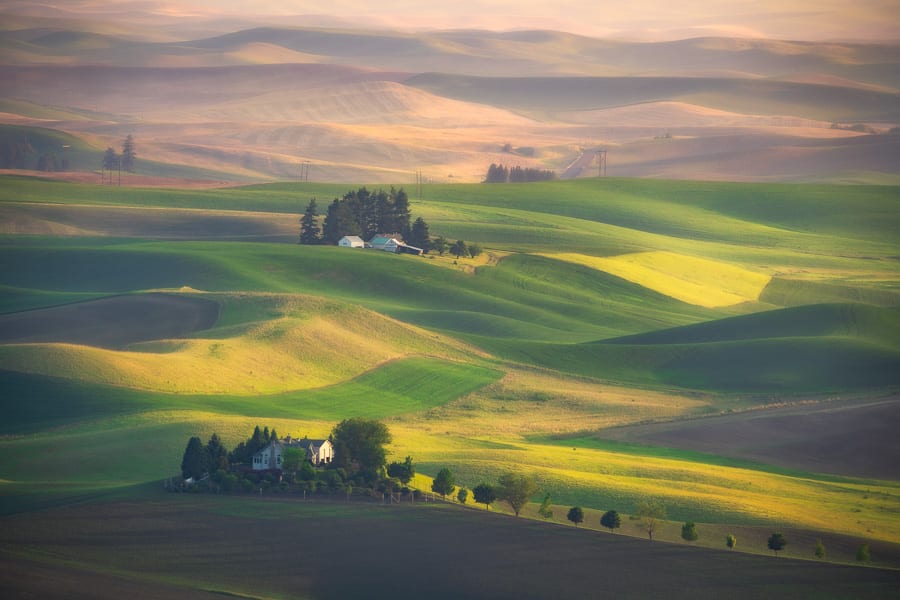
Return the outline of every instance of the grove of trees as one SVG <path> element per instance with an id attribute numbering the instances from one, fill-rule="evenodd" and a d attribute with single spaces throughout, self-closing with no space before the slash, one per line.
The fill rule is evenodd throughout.
<path id="1" fill-rule="evenodd" d="M 556 175 L 552 170 L 547 170 L 531 168 L 524 168 L 517 166 L 509 168 L 504 165 L 491 163 L 485 178 L 484 183 L 519 183 L 545 181 L 555 179 Z"/>

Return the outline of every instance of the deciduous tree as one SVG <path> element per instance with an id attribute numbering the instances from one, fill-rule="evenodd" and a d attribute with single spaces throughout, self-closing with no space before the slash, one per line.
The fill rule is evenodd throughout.
<path id="1" fill-rule="evenodd" d="M 773 550 L 773 551 L 777 556 L 777 552 L 783 549 L 787 545 L 787 541 L 785 537 L 782 533 L 778 532 L 774 532 L 768 539 L 767 545 L 769 549 Z"/>
<path id="2" fill-rule="evenodd" d="M 681 534 L 682 539 L 686 541 L 696 541 L 698 538 L 698 534 L 695 523 L 692 521 L 686 521 L 682 527 Z"/>
<path id="3" fill-rule="evenodd" d="M 730 549 L 734 549 L 736 545 L 736 537 L 732 534 L 728 534 L 726 537 L 726 546 Z"/>
<path id="4" fill-rule="evenodd" d="M 818 559 L 824 559 L 826 555 L 825 547 L 821 539 L 817 539 L 814 554 Z"/>
<path id="5" fill-rule="evenodd" d="M 466 488 L 462 487 L 458 490 L 457 499 L 461 504 L 465 504 L 467 500 L 469 492 Z"/>
<path id="6" fill-rule="evenodd" d="M 584 520 L 584 516 L 583 509 L 579 506 L 575 506 L 569 509 L 567 516 L 567 519 L 575 524 L 576 528 Z"/>
<path id="7" fill-rule="evenodd" d="M 387 473 L 390 477 L 394 477 L 400 480 L 403 485 L 408 484 L 415 474 L 415 467 L 410 456 L 407 456 L 404 462 L 393 462 L 388 465 L 387 469 Z"/>
<path id="8" fill-rule="evenodd" d="M 649 539 L 653 540 L 653 534 L 657 528 L 661 520 L 665 519 L 666 514 L 665 507 L 659 502 L 653 499 L 645 499 L 638 503 L 635 513 L 639 520 L 642 527 L 648 534 Z"/>
<path id="9" fill-rule="evenodd" d="M 459 259 L 461 257 L 468 255 L 468 249 L 466 243 L 462 240 L 457 240 L 450 248 L 450 252 Z"/>
<path id="10" fill-rule="evenodd" d="M 342 421 L 335 426 L 332 432 L 332 442 L 335 452 L 334 466 L 341 467 L 360 474 L 369 482 L 374 481 L 385 465 L 386 459 L 386 451 L 384 446 L 391 442 L 392 437 L 386 426 L 378 421 L 361 418 L 350 418 Z"/>
<path id="11" fill-rule="evenodd" d="M 509 503 L 517 517 L 521 510 L 538 490 L 537 484 L 532 477 L 509 472 L 501 476 L 498 481 L 500 488 L 498 496 L 502 499 Z"/>
<path id="12" fill-rule="evenodd" d="M 487 510 L 489 510 L 490 506 L 497 498 L 496 490 L 492 485 L 485 483 L 481 483 L 473 488 L 473 492 L 474 500 L 478 503 L 485 504 Z"/>
<path id="13" fill-rule="evenodd" d="M 613 510 L 609 510 L 602 515 L 600 522 L 602 526 L 608 528 L 611 532 L 615 529 L 620 527 L 621 523 L 621 518 L 617 511 Z"/>
<path id="14" fill-rule="evenodd" d="M 453 475 L 449 468 L 445 467 L 439 470 L 432 483 L 431 490 L 440 494 L 444 498 L 453 492 L 455 485 L 455 480 Z"/>
<path id="15" fill-rule="evenodd" d="M 859 562 L 869 562 L 871 558 L 869 544 L 864 543 L 859 546 L 856 555 L 856 560 Z"/>

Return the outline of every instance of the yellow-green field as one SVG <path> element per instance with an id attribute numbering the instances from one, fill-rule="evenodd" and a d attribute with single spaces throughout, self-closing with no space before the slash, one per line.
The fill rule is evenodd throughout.
<path id="1" fill-rule="evenodd" d="M 575 254 L 549 254 L 548 257 L 601 270 L 660 293 L 688 303 L 710 308 L 723 307 L 758 300 L 760 295 L 771 280 L 770 276 L 725 263 L 664 251 L 658 251 L 607 257 L 600 257 Z"/>
<path id="2" fill-rule="evenodd" d="M 107 347 L 69 341 L 6 341 L 0 344 L 0 387 L 7 416 L 0 440 L 0 506 L 9 513 L 75 496 L 120 491 L 175 475 L 188 437 L 218 433 L 229 447 L 246 438 L 256 424 L 296 436 L 325 436 L 340 419 L 356 416 L 383 419 L 393 434 L 389 460 L 411 456 L 419 468 L 421 488 L 445 465 L 469 489 L 509 470 L 534 475 L 541 489 L 534 502 L 551 493 L 558 523 L 569 506 L 582 505 L 594 522 L 604 509 L 631 515 L 642 498 L 655 497 L 668 507 L 667 532 L 689 519 L 718 532 L 738 527 L 745 537 L 773 528 L 900 545 L 900 478 L 892 475 L 893 449 L 872 457 L 888 475 L 876 478 L 804 470 L 805 461 L 751 462 L 724 440 L 707 453 L 609 442 L 610 429 L 730 414 L 736 419 L 774 406 L 890 396 L 900 384 L 900 266 L 897 262 L 900 213 L 895 188 L 652 183 L 622 180 L 511 186 L 426 186 L 422 207 L 435 235 L 475 242 L 486 248 L 479 259 L 423 258 L 327 247 L 238 241 L 244 211 L 250 211 L 249 229 L 260 212 L 292 218 L 309 195 L 340 195 L 340 189 L 322 185 L 276 185 L 215 191 L 114 190 L 12 179 L 0 198 L 11 214 L 38 203 L 45 218 L 66 227 L 85 216 L 66 207 L 105 204 L 131 207 L 132 230 L 153 211 L 152 233 L 177 224 L 181 208 L 229 212 L 228 229 L 216 237 L 217 220 L 193 222 L 214 228 L 195 238 L 162 241 L 131 236 L 3 236 L 2 323 L 9 324 L 32 309 L 63 306 L 74 315 L 87 300 L 150 292 L 212 300 L 219 306 L 218 322 L 210 329 Z M 809 454 L 825 451 L 840 424 L 819 422 L 796 434 Z M 97 233 L 122 233 L 114 219 L 104 222 L 95 209 Z M 623 533 L 642 535 L 631 521 Z M 122 308 L 122 320 L 142 318 Z"/>

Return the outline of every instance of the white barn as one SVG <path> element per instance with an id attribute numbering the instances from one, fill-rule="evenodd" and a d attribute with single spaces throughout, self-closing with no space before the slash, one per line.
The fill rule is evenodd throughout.
<path id="1" fill-rule="evenodd" d="M 365 248 L 365 242 L 358 236 L 344 236 L 338 241 L 338 246 L 342 247 L 355 248 Z"/>
<path id="2" fill-rule="evenodd" d="M 375 236 L 368 243 L 371 248 L 396 253 L 398 248 L 402 243 L 402 242 L 393 237 L 381 236 Z"/>

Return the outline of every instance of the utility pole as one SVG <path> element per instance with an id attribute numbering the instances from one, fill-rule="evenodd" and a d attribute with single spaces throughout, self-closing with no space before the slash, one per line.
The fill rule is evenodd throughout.
<path id="1" fill-rule="evenodd" d="M 305 161 L 300 164 L 300 171 L 299 180 L 302 182 L 308 182 L 309 180 L 310 165 L 310 161 Z"/>
<path id="2" fill-rule="evenodd" d="M 607 173 L 607 150 L 597 150 L 596 153 L 598 161 L 598 177 L 605 177 Z"/>
<path id="3" fill-rule="evenodd" d="M 416 192 L 417 200 L 422 201 L 423 193 L 424 177 L 421 170 L 416 170 Z"/>

